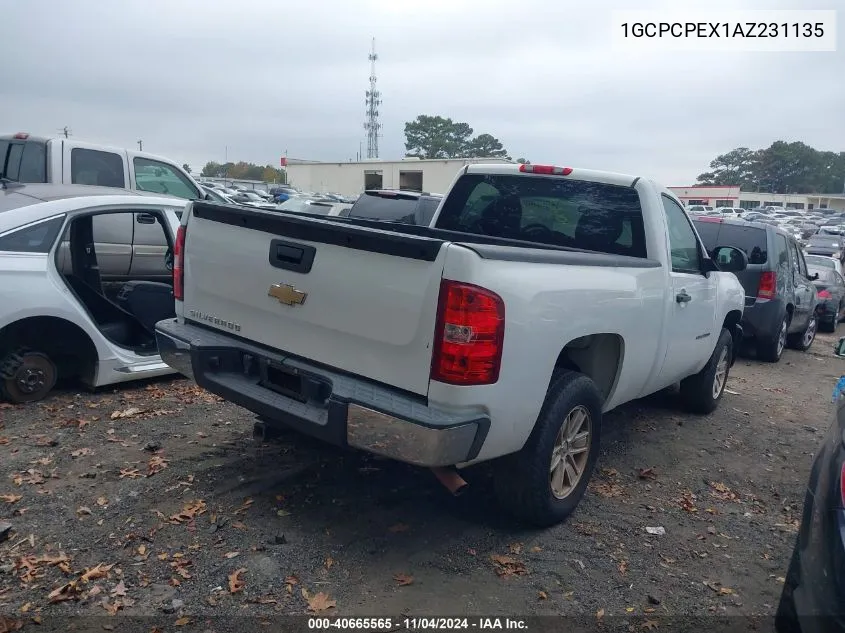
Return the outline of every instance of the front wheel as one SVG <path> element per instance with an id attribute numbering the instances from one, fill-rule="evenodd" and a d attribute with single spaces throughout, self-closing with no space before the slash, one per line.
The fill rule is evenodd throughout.
<path id="1" fill-rule="evenodd" d="M 788 341 L 789 346 L 794 349 L 800 351 L 807 351 L 812 345 L 816 336 L 818 321 L 815 311 L 810 317 L 805 328 L 802 332 L 796 333 L 789 336 Z"/>
<path id="2" fill-rule="evenodd" d="M 572 371 L 564 371 L 553 377 L 534 430 L 525 445 L 519 452 L 503 458 L 495 465 L 494 478 L 497 495 L 502 506 L 519 518 L 541 527 L 553 525 L 562 521 L 572 513 L 583 496 L 599 455 L 603 398 L 596 384 L 585 375 Z"/>
<path id="3" fill-rule="evenodd" d="M 704 368 L 696 374 L 682 380 L 680 392 L 685 405 L 691 412 L 706 414 L 713 412 L 717 407 L 726 386 L 729 374 L 733 349 L 733 338 L 728 330 L 723 328 L 720 333 L 716 346 Z"/>

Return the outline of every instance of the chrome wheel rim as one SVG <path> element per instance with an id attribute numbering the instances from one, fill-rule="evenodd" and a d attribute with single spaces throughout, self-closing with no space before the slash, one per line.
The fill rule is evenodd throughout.
<path id="1" fill-rule="evenodd" d="M 786 344 L 787 334 L 787 323 L 785 320 L 782 324 L 781 329 L 778 336 L 777 347 L 777 356 L 779 357 L 782 353 L 784 349 Z"/>
<path id="2" fill-rule="evenodd" d="M 587 408 L 582 405 L 577 405 L 566 416 L 557 435 L 552 453 L 550 467 L 550 485 L 553 496 L 558 499 L 564 499 L 572 493 L 578 485 L 586 469 L 591 443 L 591 417 Z"/>
<path id="3" fill-rule="evenodd" d="M 803 341 L 803 347 L 809 347 L 813 341 L 815 336 L 816 330 L 816 325 L 817 321 L 814 315 L 808 324 L 804 334 Z"/>
<path id="4" fill-rule="evenodd" d="M 712 396 L 714 400 L 719 398 L 720 395 L 725 386 L 728 373 L 728 348 L 723 348 L 716 366 L 715 376 L 714 376 Z"/>

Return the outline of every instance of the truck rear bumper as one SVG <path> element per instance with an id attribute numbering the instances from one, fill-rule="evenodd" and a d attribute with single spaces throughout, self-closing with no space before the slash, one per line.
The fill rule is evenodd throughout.
<path id="1" fill-rule="evenodd" d="M 449 466 L 470 461 L 478 455 L 489 429 L 490 417 L 479 411 L 456 413 L 433 406 L 421 399 L 376 383 L 312 364 L 305 360 L 262 348 L 235 337 L 200 326 L 165 319 L 156 325 L 156 335 L 159 352 L 165 363 L 206 389 L 257 414 L 266 421 L 283 425 L 338 446 L 348 446 L 419 466 Z"/>

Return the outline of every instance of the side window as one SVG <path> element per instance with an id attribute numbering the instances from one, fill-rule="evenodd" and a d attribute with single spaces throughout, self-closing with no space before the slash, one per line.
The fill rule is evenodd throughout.
<path id="1" fill-rule="evenodd" d="M 790 261 L 790 271 L 793 276 L 799 274 L 801 270 L 801 265 L 798 251 L 794 242 L 790 241 L 789 243 Z"/>
<path id="2" fill-rule="evenodd" d="M 5 175 L 6 156 L 10 145 L 9 141 L 0 140 L 0 177 L 4 177 Z"/>
<path id="3" fill-rule="evenodd" d="M 34 141 L 30 141 L 25 144 L 20 165 L 18 180 L 23 183 L 47 183 L 47 178 L 46 159 L 47 161 L 46 143 Z"/>
<path id="4" fill-rule="evenodd" d="M 94 185 L 119 188 L 125 188 L 126 184 L 124 174 L 124 159 L 116 153 L 74 147 L 71 151 L 71 182 L 75 184 Z"/>
<path id="5" fill-rule="evenodd" d="M 662 199 L 667 221 L 671 254 L 672 268 L 674 272 L 692 273 L 697 274 L 701 273 L 701 255 L 699 242 L 690 222 L 682 208 L 670 198 L 663 195 Z"/>
<path id="6" fill-rule="evenodd" d="M 5 173 L 6 178 L 17 181 L 19 177 L 21 159 L 23 154 L 24 144 L 22 143 L 12 143 L 9 149 Z"/>
<path id="7" fill-rule="evenodd" d="M 0 236 L 0 251 L 14 252 L 43 253 L 49 252 L 59 233 L 66 217 L 62 215 L 18 229 Z"/>
<path id="8" fill-rule="evenodd" d="M 185 176 L 171 166 L 165 163 L 141 157 L 134 157 L 135 183 L 138 190 L 152 192 L 192 200 L 201 198 L 196 188 Z"/>
<path id="9" fill-rule="evenodd" d="M 799 261 L 799 269 L 803 277 L 808 278 L 809 274 L 806 263 L 803 253 L 796 246 L 796 252 L 798 253 Z"/>

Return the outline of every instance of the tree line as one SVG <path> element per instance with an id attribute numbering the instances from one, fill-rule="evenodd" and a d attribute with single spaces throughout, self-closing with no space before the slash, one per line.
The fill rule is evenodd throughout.
<path id="1" fill-rule="evenodd" d="M 753 150 L 746 147 L 740 147 L 718 156 L 709 164 L 710 170 L 697 176 L 697 183 L 704 185 L 740 185 L 741 190 L 771 193 L 817 193 L 834 194 L 845 193 L 845 152 L 821 151 L 801 142 L 775 141 L 769 148 Z"/>
<path id="2" fill-rule="evenodd" d="M 286 176 L 284 170 L 268 165 L 264 166 L 242 161 L 234 162 L 219 163 L 212 161 L 206 163 L 201 172 L 201 176 L 207 177 L 226 178 L 237 180 L 255 180 L 267 182 L 282 183 L 286 183 Z"/>

